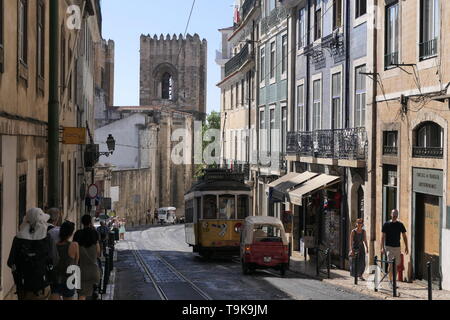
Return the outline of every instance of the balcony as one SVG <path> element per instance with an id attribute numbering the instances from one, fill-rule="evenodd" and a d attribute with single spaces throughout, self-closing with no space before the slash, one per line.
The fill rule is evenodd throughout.
<path id="1" fill-rule="evenodd" d="M 264 17 L 261 21 L 261 34 L 265 34 L 269 31 L 274 27 L 286 19 L 287 19 L 288 15 L 288 9 L 284 6 L 279 6 L 272 10 L 269 16 Z"/>
<path id="2" fill-rule="evenodd" d="M 390 156 L 397 156 L 398 154 L 398 147 L 394 146 L 389 146 L 385 145 L 384 147 L 383 145 L 383 155 Z"/>
<path id="3" fill-rule="evenodd" d="M 437 55 L 437 47 L 438 41 L 437 43 L 437 38 L 430 40 L 419 44 L 419 54 L 420 60 L 423 60 L 434 56 Z"/>
<path id="4" fill-rule="evenodd" d="M 327 159 L 348 160 L 356 160 L 365 161 L 367 158 L 367 147 L 368 143 L 365 128 L 354 128 L 352 129 L 320 130 L 311 132 L 292 132 L 288 133 L 287 142 L 287 151 L 288 155 L 297 155 L 303 157 L 323 158 Z"/>
<path id="5" fill-rule="evenodd" d="M 413 157 L 416 158 L 424 158 L 439 159 L 443 159 L 443 150 L 445 149 L 438 147 L 413 147 Z"/>
<path id="6" fill-rule="evenodd" d="M 385 59 L 384 63 L 385 69 L 391 67 L 391 66 L 399 64 L 399 56 L 398 52 L 393 52 L 385 55 Z"/>
<path id="7" fill-rule="evenodd" d="M 225 65 L 225 77 L 227 77 L 241 68 L 250 58 L 251 57 L 249 48 L 249 44 L 246 44 L 239 53 L 229 60 Z"/>

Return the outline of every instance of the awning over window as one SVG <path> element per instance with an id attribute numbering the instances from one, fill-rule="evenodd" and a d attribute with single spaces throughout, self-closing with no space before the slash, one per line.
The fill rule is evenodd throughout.
<path id="1" fill-rule="evenodd" d="M 293 188 L 317 176 L 317 173 L 307 172 L 302 173 L 290 173 L 273 182 L 268 185 L 270 197 L 272 201 L 284 201 L 285 196 L 288 191 Z"/>
<path id="2" fill-rule="evenodd" d="M 327 175 L 326 174 L 322 174 L 304 183 L 296 189 L 290 192 L 289 193 L 290 202 L 295 205 L 302 206 L 302 201 L 303 197 L 311 193 L 320 189 L 324 189 L 333 185 L 340 182 L 340 177 Z"/>

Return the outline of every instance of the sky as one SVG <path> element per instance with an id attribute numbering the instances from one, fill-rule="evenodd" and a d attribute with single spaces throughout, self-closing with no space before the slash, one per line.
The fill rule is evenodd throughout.
<path id="1" fill-rule="evenodd" d="M 193 0 L 102 0 L 103 28 L 103 38 L 115 40 L 115 93 L 114 102 L 115 106 L 139 106 L 139 55 L 140 35 L 167 34 L 184 34 Z M 188 29 L 188 33 L 192 35 L 198 33 L 201 39 L 205 38 L 208 42 L 208 59 L 207 108 L 208 112 L 220 110 L 220 89 L 215 86 L 220 80 L 220 68 L 215 62 L 215 56 L 216 50 L 220 50 L 221 42 L 221 36 L 218 29 L 231 26 L 233 21 L 233 8 L 234 0 L 197 0 L 194 9 Z"/>

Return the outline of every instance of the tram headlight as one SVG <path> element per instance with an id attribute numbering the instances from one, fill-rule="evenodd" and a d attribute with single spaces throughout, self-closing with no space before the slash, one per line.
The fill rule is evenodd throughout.
<path id="1" fill-rule="evenodd" d="M 237 223 L 234 228 L 234 230 L 236 233 L 240 233 L 242 228 L 242 224 L 241 223 Z"/>

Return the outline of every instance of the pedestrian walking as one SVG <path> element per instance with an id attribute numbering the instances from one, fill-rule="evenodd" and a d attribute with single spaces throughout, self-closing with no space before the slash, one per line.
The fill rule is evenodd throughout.
<path id="1" fill-rule="evenodd" d="M 363 275 L 365 271 L 366 267 L 366 253 L 368 253 L 368 247 L 366 231 L 364 229 L 364 223 L 363 219 L 357 219 L 356 228 L 352 230 L 350 238 L 351 250 L 349 255 L 350 259 L 350 272 L 352 277 L 358 277 L 360 280 L 365 281 Z"/>
<path id="2" fill-rule="evenodd" d="M 68 287 L 68 281 L 69 275 L 67 272 L 69 267 L 72 266 L 78 265 L 79 257 L 79 245 L 75 242 L 71 242 L 75 229 L 75 224 L 66 220 L 61 226 L 59 236 L 60 240 L 56 246 L 59 258 L 58 263 L 54 269 L 53 283 L 51 285 L 51 292 L 52 294 L 50 300 L 75 300 L 76 290 L 77 289 Z"/>
<path id="3" fill-rule="evenodd" d="M 407 231 L 403 223 L 398 220 L 399 215 L 399 211 L 395 208 L 391 213 L 391 221 L 386 222 L 383 226 L 382 231 L 382 240 L 381 246 L 382 250 L 382 254 L 386 254 L 389 261 L 393 261 L 394 257 L 397 265 L 401 262 L 401 244 L 400 239 L 402 235 L 404 241 L 405 247 L 405 253 L 409 254 L 408 244 L 408 240 L 406 234 Z M 389 273 L 390 285 L 392 288 L 393 272 L 392 264 L 389 264 Z"/>
<path id="4" fill-rule="evenodd" d="M 100 257 L 101 251 L 100 253 L 99 237 L 97 232 L 93 226 L 92 222 L 92 218 L 89 214 L 82 217 L 81 221 L 83 225 L 83 229 L 76 232 L 73 240 L 79 244 L 79 263 L 81 274 L 81 290 L 78 291 L 79 300 L 86 300 L 87 297 L 92 297 L 94 290 L 94 286 L 98 285 L 100 281 L 100 270 L 96 259 Z"/>
<path id="5" fill-rule="evenodd" d="M 47 210 L 47 214 L 51 217 L 50 218 L 48 222 L 48 226 L 47 231 L 53 242 L 53 260 L 56 265 L 58 261 L 58 251 L 56 246 L 57 244 L 60 240 L 59 236 L 61 223 L 62 223 L 62 219 L 60 211 L 58 208 L 51 208 Z"/>
<path id="6" fill-rule="evenodd" d="M 100 225 L 97 229 L 98 234 L 99 232 L 100 240 L 100 248 L 103 255 L 104 256 L 106 256 L 106 249 L 108 241 L 109 235 L 109 230 L 104 221 L 102 221 L 101 220 Z"/>
<path id="7" fill-rule="evenodd" d="M 27 211 L 26 215 L 18 233 L 13 242 L 7 264 L 12 271 L 14 280 L 17 290 L 18 300 L 47 300 L 50 293 L 50 279 L 54 264 L 53 259 L 53 247 L 52 240 L 47 232 L 50 216 L 38 208 L 34 208 Z"/>
<path id="8" fill-rule="evenodd" d="M 120 240 L 125 240 L 125 239 L 126 227 L 125 229 L 126 220 L 124 219 L 119 222 L 119 232 Z"/>

